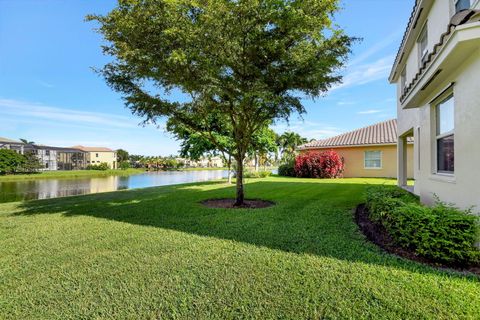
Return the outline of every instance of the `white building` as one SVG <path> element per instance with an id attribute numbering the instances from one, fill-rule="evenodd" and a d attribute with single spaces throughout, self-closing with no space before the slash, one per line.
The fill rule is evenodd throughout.
<path id="1" fill-rule="evenodd" d="M 389 78 L 390 82 L 397 85 L 398 143 L 398 177 L 400 186 L 406 186 L 407 163 L 406 158 L 406 138 L 414 136 L 414 173 L 415 181 L 414 192 L 419 195 L 423 203 L 432 204 L 437 196 L 444 202 L 453 203 L 462 208 L 476 207 L 474 211 L 480 212 L 480 14 L 480 0 L 417 0 L 414 7 L 407 29 Z"/>

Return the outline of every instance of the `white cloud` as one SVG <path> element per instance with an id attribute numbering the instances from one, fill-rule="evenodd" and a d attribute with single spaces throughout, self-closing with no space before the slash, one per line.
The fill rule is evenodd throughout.
<path id="1" fill-rule="evenodd" d="M 343 131 L 336 127 L 329 125 L 316 122 L 308 121 L 293 121 L 288 124 L 284 123 L 274 125 L 273 130 L 279 134 L 280 134 L 286 131 L 291 131 L 295 132 L 308 139 L 322 139 L 330 137 L 335 136 L 342 133 Z"/>
<path id="2" fill-rule="evenodd" d="M 354 105 L 358 103 L 354 101 L 339 101 L 337 104 L 337 105 L 341 106 L 350 105 Z"/>
<path id="3" fill-rule="evenodd" d="M 65 122 L 71 125 L 104 126 L 111 128 L 133 128 L 138 126 L 138 122 L 128 117 L 96 112 L 79 111 L 66 108 L 59 108 L 36 103 L 7 99 L 0 99 L 0 114 L 14 116 L 19 119 L 23 119 L 27 118 L 39 120 L 47 120 L 55 122 Z"/>
<path id="4" fill-rule="evenodd" d="M 390 55 L 372 62 L 359 65 L 354 67 L 350 67 L 346 74 L 343 77 L 343 82 L 331 88 L 330 92 L 331 91 L 354 86 L 363 85 L 375 81 L 382 79 L 386 81 L 392 65 L 394 59 L 394 55 Z"/>
<path id="5" fill-rule="evenodd" d="M 399 29 L 394 32 L 388 35 L 381 41 L 369 47 L 369 49 L 363 52 L 357 56 L 348 63 L 348 67 L 356 65 L 366 60 L 377 53 L 386 48 L 394 43 L 398 42 L 400 37 L 403 35 L 404 29 Z"/>
<path id="6" fill-rule="evenodd" d="M 137 125 L 140 119 L 135 116 L 112 115 L 107 113 L 79 111 L 71 109 L 54 107 L 41 104 L 9 99 L 0 99 L 0 135 L 10 138 L 27 138 L 40 144 L 56 146 L 64 146 L 80 145 L 108 147 L 114 149 L 123 148 L 134 154 L 155 155 L 162 155 L 175 154 L 179 149 L 179 143 L 173 140 L 171 136 L 162 130 L 150 125 L 145 128 Z"/>
<path id="7" fill-rule="evenodd" d="M 54 86 L 54 85 L 45 81 L 40 80 L 36 82 L 39 82 L 37 83 L 44 87 L 49 88 L 53 88 Z"/>
<path id="8" fill-rule="evenodd" d="M 371 110 L 366 110 L 357 112 L 357 114 L 375 114 L 380 113 L 384 110 L 374 109 L 369 109 Z"/>

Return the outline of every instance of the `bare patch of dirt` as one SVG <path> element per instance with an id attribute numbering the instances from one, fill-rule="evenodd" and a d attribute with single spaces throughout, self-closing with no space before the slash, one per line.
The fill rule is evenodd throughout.
<path id="1" fill-rule="evenodd" d="M 386 229 L 380 224 L 375 223 L 370 220 L 368 216 L 368 210 L 364 204 L 360 204 L 355 211 L 355 220 L 360 229 L 367 238 L 369 240 L 387 252 L 407 259 L 426 264 L 443 269 L 455 270 L 464 273 L 472 273 L 480 275 L 480 267 L 475 266 L 467 267 L 443 265 L 418 255 L 412 250 L 396 245 Z"/>
<path id="2" fill-rule="evenodd" d="M 275 203 L 271 201 L 255 199 L 245 199 L 243 206 L 235 206 L 235 199 L 225 198 L 227 199 L 210 199 L 200 202 L 204 205 L 210 208 L 225 208 L 238 209 L 242 208 L 255 209 L 266 208 L 275 205 Z"/>

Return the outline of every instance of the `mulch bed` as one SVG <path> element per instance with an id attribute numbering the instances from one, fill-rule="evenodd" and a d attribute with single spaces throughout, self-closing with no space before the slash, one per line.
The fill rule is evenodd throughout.
<path id="1" fill-rule="evenodd" d="M 262 200 L 256 199 L 245 199 L 243 206 L 234 206 L 235 202 L 235 199 L 224 198 L 226 199 L 211 199 L 200 202 L 204 205 L 210 208 L 225 208 L 238 209 L 242 208 L 255 209 L 266 208 L 275 205 L 275 203 L 271 201 Z"/>
<path id="2" fill-rule="evenodd" d="M 394 242 L 392 238 L 381 224 L 377 224 L 371 221 L 368 216 L 368 210 L 364 204 L 360 204 L 355 211 L 355 220 L 360 229 L 367 238 L 369 240 L 387 252 L 404 258 L 439 268 L 454 270 L 464 273 L 472 273 L 480 275 L 480 267 L 477 266 L 473 267 L 467 267 L 444 265 L 418 255 L 412 250 L 398 246 Z"/>

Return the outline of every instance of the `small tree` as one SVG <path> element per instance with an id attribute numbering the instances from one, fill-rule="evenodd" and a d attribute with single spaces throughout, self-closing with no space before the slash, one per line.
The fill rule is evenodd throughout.
<path id="1" fill-rule="evenodd" d="M 273 153 L 277 151 L 276 139 L 276 135 L 274 131 L 268 127 L 264 127 L 253 135 L 253 138 L 250 149 L 248 153 L 254 157 L 255 163 L 255 171 L 258 171 L 260 163 L 263 162 L 265 170 L 265 164 L 267 160 L 269 153 Z"/>
<path id="2" fill-rule="evenodd" d="M 129 161 L 129 153 L 125 150 L 121 149 L 117 149 L 119 150 L 116 150 L 117 156 L 117 162 L 119 163 L 127 161 Z"/>
<path id="3" fill-rule="evenodd" d="M 221 150 L 227 152 L 215 137 L 219 125 L 211 121 L 212 114 L 227 124 L 230 131 L 228 137 L 235 143 L 231 154 L 237 162 L 237 179 L 236 206 L 244 203 L 243 176 L 243 167 L 245 156 L 252 143 L 254 134 L 276 119 L 288 119 L 292 113 L 305 111 L 300 100 L 305 96 L 317 97 L 327 92 L 330 87 L 342 79 L 337 72 L 344 64 L 353 39 L 347 36 L 332 21 L 332 16 L 339 8 L 339 0 L 211 0 L 203 1 L 189 0 L 167 1 L 120 0 L 118 6 L 106 15 L 91 15 L 86 19 L 100 22 L 99 31 L 109 43 L 102 50 L 115 59 L 100 71 L 113 89 L 121 93 L 134 114 L 144 117 L 146 122 L 155 122 L 162 117 L 172 118 L 192 130 L 205 136 Z M 173 100 L 166 94 L 175 88 L 187 95 Z"/>
<path id="4" fill-rule="evenodd" d="M 38 172 L 39 169 L 42 168 L 42 164 L 37 156 L 34 152 L 30 151 L 26 151 L 24 154 L 25 161 L 23 165 L 21 167 L 21 171 L 28 173 Z"/>

